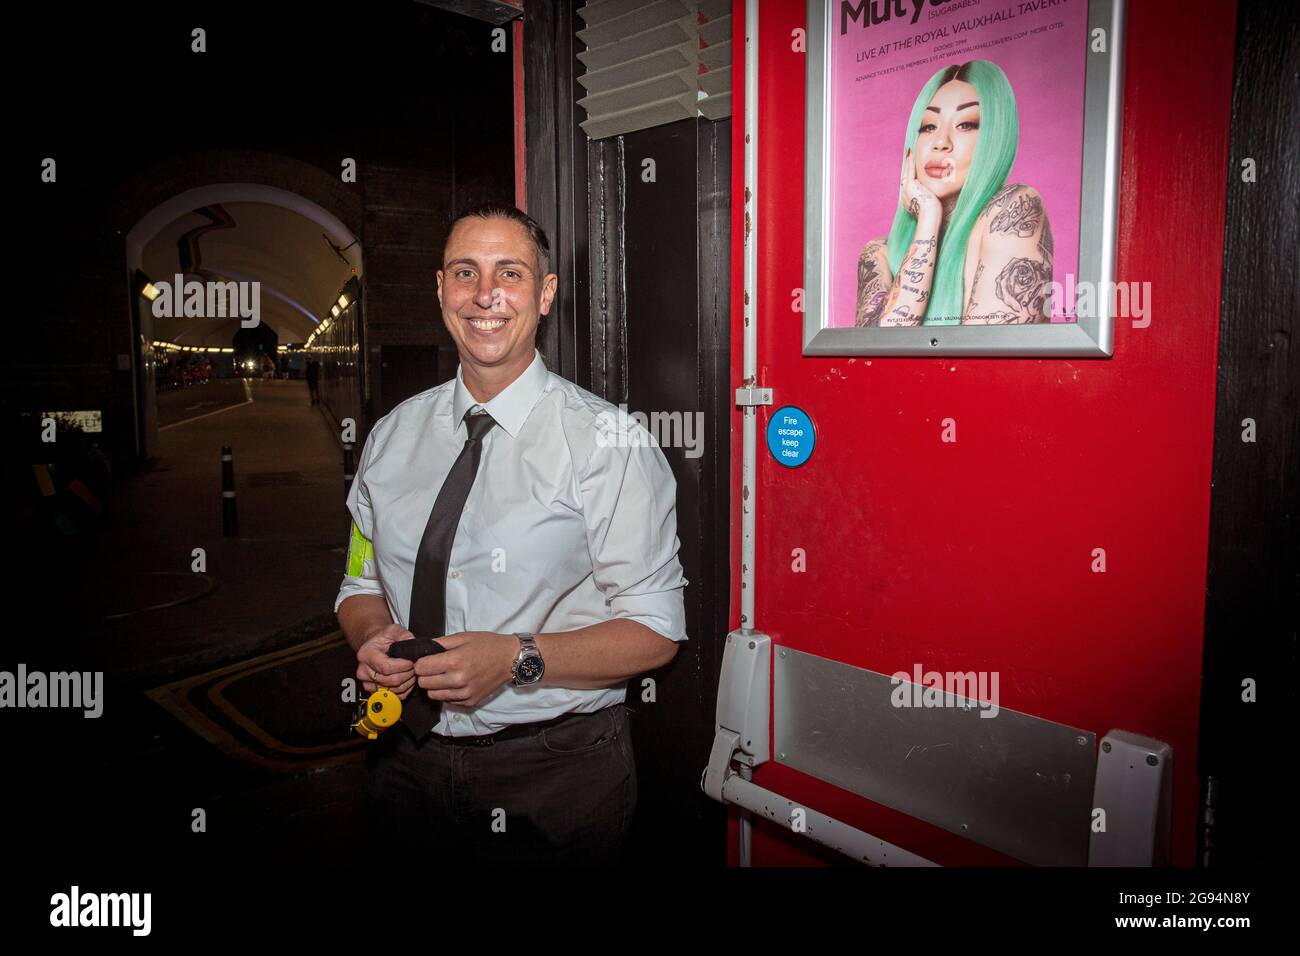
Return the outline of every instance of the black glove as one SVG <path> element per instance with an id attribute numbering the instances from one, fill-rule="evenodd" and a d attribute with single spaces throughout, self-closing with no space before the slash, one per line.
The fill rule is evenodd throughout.
<path id="1" fill-rule="evenodd" d="M 402 719 L 419 738 L 437 723 L 440 715 L 441 703 L 429 698 L 426 691 L 417 684 L 419 679 L 402 705 Z M 388 647 L 388 657 L 416 661 L 425 656 L 445 652 L 446 648 L 430 637 L 416 637 L 409 640 L 395 641 Z"/>

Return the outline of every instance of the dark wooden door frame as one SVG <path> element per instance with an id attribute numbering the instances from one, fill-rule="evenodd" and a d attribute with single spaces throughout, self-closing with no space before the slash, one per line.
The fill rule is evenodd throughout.
<path id="1" fill-rule="evenodd" d="M 1290 859 L 1296 836 L 1289 822 L 1290 792 L 1281 779 L 1294 746 L 1290 729 L 1295 721 L 1295 652 L 1300 603 L 1300 482 L 1297 478 L 1297 438 L 1300 434 L 1300 360 L 1296 339 L 1300 303 L 1295 276 L 1300 254 L 1296 198 L 1300 193 L 1299 139 L 1295 119 L 1300 113 L 1300 34 L 1292 5 L 1245 1 L 1238 9 L 1226 215 L 1213 460 L 1198 771 L 1204 792 L 1199 860 L 1203 865 L 1257 868 Z M 1243 701 L 1243 681 L 1256 681 L 1257 703 Z M 1255 441 L 1243 441 L 1246 418 L 1255 421 Z"/>
<path id="2" fill-rule="evenodd" d="M 552 269 L 559 275 L 557 294 L 549 314 L 540 325 L 538 346 L 551 370 L 584 387 L 591 387 L 588 292 L 589 282 L 587 171 L 588 149 L 575 102 L 583 95 L 576 79 L 580 70 L 573 3 L 561 2 L 526 3 L 524 10 L 524 109 L 525 115 L 527 212 L 545 229 L 552 246 Z M 597 236 L 598 250 L 606 237 Z"/>
<path id="3" fill-rule="evenodd" d="M 730 333 L 731 121 L 685 120 L 667 127 L 590 142 L 581 128 L 577 19 L 577 0 L 525 4 L 524 21 L 524 80 L 527 210 L 548 232 L 559 285 L 551 313 L 539 329 L 539 346 L 550 369 L 610 402 L 638 408 L 628 395 L 662 408 L 704 413 L 706 438 L 701 458 L 685 464 L 679 451 L 668 452 L 678 484 L 678 514 L 687 579 L 688 644 L 661 677 L 660 703 L 638 704 L 638 682 L 629 684 L 628 701 L 638 712 L 634 722 L 642 811 L 629 842 L 632 849 L 712 865 L 725 866 L 725 809 L 701 794 L 698 784 L 713 733 L 716 690 L 729 603 Z M 694 285 L 693 303 L 669 317 L 642 298 L 635 312 L 638 323 L 661 322 L 670 335 L 694 335 L 693 381 L 681 380 L 682 367 L 672 388 L 649 387 L 659 378 L 654 335 L 640 328 L 641 354 L 629 349 L 629 276 L 643 283 L 656 264 L 626 257 L 629 238 L 645 242 L 645 206 L 638 208 L 642 231 L 628 237 L 627 141 L 670 147 L 682 167 L 693 166 L 694 177 L 672 182 L 674 201 L 689 202 L 697 253 L 689 266 L 678 256 L 678 274 L 663 278 Z M 670 240 L 686 243 L 679 220 Z"/>

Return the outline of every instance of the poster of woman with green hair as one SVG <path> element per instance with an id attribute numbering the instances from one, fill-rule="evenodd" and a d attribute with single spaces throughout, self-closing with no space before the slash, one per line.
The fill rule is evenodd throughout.
<path id="1" fill-rule="evenodd" d="M 929 350 L 992 354 L 1109 354 L 1110 324 L 1076 311 L 1062 287 L 1109 277 L 1113 258 L 1116 102 L 1106 94 L 1117 85 L 1121 0 L 1038 0 L 1008 4 L 994 0 L 810 0 L 808 200 L 805 269 L 816 268 L 806 300 L 817 314 L 805 317 L 805 353 L 912 354 Z M 837 330 L 861 330 L 856 338 Z"/>
<path id="2" fill-rule="evenodd" d="M 898 209 L 888 235 L 866 241 L 858 258 L 854 324 L 858 326 L 883 326 L 1034 323 L 1050 321 L 1054 247 L 1049 215 L 1039 191 L 1029 184 L 1006 182 L 1019 144 L 1015 96 L 1003 71 L 992 61 L 974 60 L 938 70 L 923 87 L 912 108 L 900 180 Z"/>

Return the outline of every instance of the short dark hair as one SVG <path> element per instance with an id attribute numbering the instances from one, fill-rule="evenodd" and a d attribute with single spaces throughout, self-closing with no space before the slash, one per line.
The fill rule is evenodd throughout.
<path id="1" fill-rule="evenodd" d="M 498 201 L 490 201 L 480 203 L 459 214 L 452 222 L 448 230 L 448 238 L 456 224 L 469 217 L 485 219 L 497 218 L 512 221 L 524 226 L 533 245 L 540 270 L 539 280 L 550 272 L 550 247 L 545 231 L 536 221 L 512 204 Z"/>

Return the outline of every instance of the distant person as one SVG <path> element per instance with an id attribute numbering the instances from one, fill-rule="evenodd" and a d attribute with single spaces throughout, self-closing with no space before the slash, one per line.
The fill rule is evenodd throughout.
<path id="1" fill-rule="evenodd" d="M 311 399 L 310 404 L 315 405 L 320 403 L 319 388 L 320 362 L 314 358 L 312 358 L 307 361 L 305 373 Z"/>

